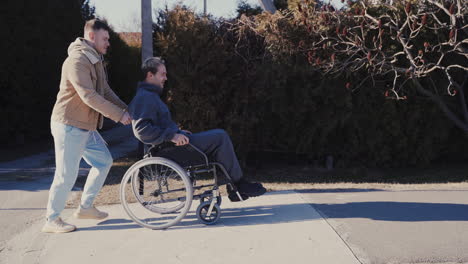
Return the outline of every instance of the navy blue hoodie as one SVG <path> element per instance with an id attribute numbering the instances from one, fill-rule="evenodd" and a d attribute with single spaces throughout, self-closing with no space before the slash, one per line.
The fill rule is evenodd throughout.
<path id="1" fill-rule="evenodd" d="M 171 114 L 166 104 L 161 100 L 160 95 L 162 92 L 162 88 L 158 86 L 144 82 L 139 82 L 137 92 L 129 106 L 129 112 L 132 118 L 132 126 L 134 134 L 140 141 L 146 144 L 157 145 L 166 141 L 170 141 L 179 130 L 178 126 L 171 118 Z"/>

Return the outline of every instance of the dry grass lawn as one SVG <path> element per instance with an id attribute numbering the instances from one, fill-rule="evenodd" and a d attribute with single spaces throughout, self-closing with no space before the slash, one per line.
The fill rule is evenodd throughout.
<path id="1" fill-rule="evenodd" d="M 304 165 L 280 165 L 276 164 L 256 170 L 246 170 L 246 177 L 256 181 L 262 182 L 269 191 L 286 190 L 298 190 L 313 189 L 322 190 L 333 189 L 374 189 L 391 190 L 438 189 L 443 188 L 455 189 L 468 188 L 468 165 L 462 164 L 439 166 L 423 169 L 408 168 L 410 169 L 393 169 L 341 169 L 327 170 Z M 123 158 L 115 161 L 106 181 L 95 202 L 96 205 L 113 204 L 120 203 L 119 190 L 121 180 L 126 171 L 138 159 L 134 158 Z M 68 201 L 67 206 L 77 207 L 82 192 L 78 192 L 73 198 Z M 87 177 L 80 177 L 77 182 L 77 186 L 82 188 Z M 221 188 L 222 195 L 226 195 L 225 188 Z M 209 181 L 198 181 L 200 185 Z"/>

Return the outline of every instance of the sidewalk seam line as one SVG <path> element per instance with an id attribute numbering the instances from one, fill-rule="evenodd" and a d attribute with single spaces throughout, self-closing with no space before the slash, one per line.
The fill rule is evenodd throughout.
<path id="1" fill-rule="evenodd" d="M 322 214 L 322 212 L 314 207 L 312 204 L 308 203 L 309 205 L 310 206 L 314 208 L 314 209 L 325 221 L 332 229 L 338 236 L 343 242 L 353 255 L 359 263 L 363 264 L 348 244 L 329 222 L 326 216 Z"/>
<path id="2" fill-rule="evenodd" d="M 357 261 L 361 264 L 363 264 L 348 244 L 329 222 L 327 219 L 327 218 L 321 211 L 314 207 L 312 203 L 309 202 L 305 199 L 304 198 L 300 192 L 294 191 L 300 198 L 317 212 L 325 221 L 330 227 L 338 236 L 343 242 L 350 251 Z"/>

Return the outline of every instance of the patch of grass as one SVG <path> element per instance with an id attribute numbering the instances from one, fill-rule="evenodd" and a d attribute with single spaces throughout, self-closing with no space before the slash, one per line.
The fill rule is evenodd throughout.
<path id="1" fill-rule="evenodd" d="M 292 165 L 271 165 L 270 167 L 257 170 L 248 170 L 246 174 L 251 178 L 261 182 L 284 183 L 311 183 L 315 184 L 326 183 L 379 183 L 402 184 L 417 184 L 438 183 L 461 182 L 468 181 L 468 166 L 464 164 L 448 164 L 446 165 L 438 165 L 427 168 L 396 168 L 398 169 L 356 168 L 338 169 L 328 170 L 320 168 L 314 168 L 310 166 Z"/>
<path id="2" fill-rule="evenodd" d="M 269 191 L 284 190 L 327 189 L 351 189 L 355 188 L 362 189 L 431 189 L 444 187 L 455 188 L 468 188 L 468 165 L 462 164 L 454 164 L 438 165 L 423 169 L 409 168 L 387 169 L 376 169 L 356 168 L 328 170 L 305 165 L 271 164 L 260 169 L 249 169 L 245 170 L 246 177 L 252 180 L 262 182 Z M 128 168 L 140 158 L 130 157 L 116 160 L 108 175 L 105 183 L 95 202 L 96 205 L 111 204 L 120 204 L 119 189 L 121 180 Z M 80 193 L 67 203 L 69 207 L 76 207 L 79 203 Z M 77 181 L 77 186 L 83 188 L 87 177 L 80 177 Z M 209 184 L 208 180 L 199 180 L 197 184 Z M 221 188 L 222 195 L 226 195 L 225 188 Z"/>

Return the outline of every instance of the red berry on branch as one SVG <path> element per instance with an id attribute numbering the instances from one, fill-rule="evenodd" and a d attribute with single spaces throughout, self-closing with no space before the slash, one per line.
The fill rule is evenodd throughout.
<path id="1" fill-rule="evenodd" d="M 449 12 L 452 16 L 454 14 L 455 8 L 455 3 L 452 3 L 449 9 Z"/>
<path id="2" fill-rule="evenodd" d="M 422 23 L 421 21 L 422 25 L 425 25 L 427 22 L 427 14 L 424 14 L 422 18 Z"/>
<path id="3" fill-rule="evenodd" d="M 427 48 L 430 46 L 429 42 L 424 42 L 424 47 Z"/>
<path id="4" fill-rule="evenodd" d="M 409 68 L 405 71 L 405 75 L 408 76 L 412 75 L 411 74 L 411 69 Z"/>
<path id="5" fill-rule="evenodd" d="M 389 95 L 389 91 L 387 90 L 384 95 L 386 96 L 384 97 L 388 97 Z"/>
<path id="6" fill-rule="evenodd" d="M 455 35 L 456 31 L 453 27 L 449 34 L 449 38 L 452 39 L 456 36 Z"/>
<path id="7" fill-rule="evenodd" d="M 344 26 L 342 34 L 345 36 L 347 35 L 347 28 L 345 27 Z"/>
<path id="8" fill-rule="evenodd" d="M 348 88 L 348 91 L 351 87 L 351 83 L 349 82 L 347 82 L 345 86 L 347 90 Z"/>
<path id="9" fill-rule="evenodd" d="M 409 1 L 406 5 L 405 11 L 407 12 L 405 13 L 409 13 L 411 10 L 411 4 Z"/>
<path id="10" fill-rule="evenodd" d="M 370 63 L 372 56 L 372 55 L 370 51 L 369 51 L 367 55 L 367 59 Z"/>

